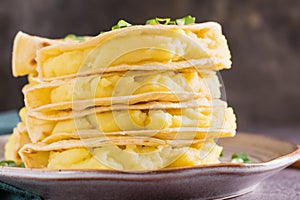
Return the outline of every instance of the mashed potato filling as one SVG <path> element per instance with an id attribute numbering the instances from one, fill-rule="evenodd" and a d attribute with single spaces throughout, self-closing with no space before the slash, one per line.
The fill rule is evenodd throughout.
<path id="1" fill-rule="evenodd" d="M 210 108 L 208 107 L 177 109 L 140 110 L 138 109 L 132 110 L 114 111 L 92 114 L 79 118 L 57 121 L 50 121 L 38 119 L 30 116 L 27 121 L 27 126 L 30 137 L 35 142 L 40 141 L 48 136 L 62 133 L 67 134 L 75 134 L 79 130 L 95 129 L 106 133 L 113 132 L 139 130 L 164 130 L 170 128 L 192 127 L 218 129 L 228 129 L 235 130 L 236 127 L 235 118 L 232 108 L 227 108 L 224 106 Z"/>
<path id="2" fill-rule="evenodd" d="M 13 129 L 13 133 L 9 136 L 8 141 L 5 145 L 5 149 L 4 156 L 6 160 L 12 160 L 16 162 L 19 165 L 21 162 L 22 161 L 18 153 L 19 150 L 26 144 L 31 143 L 31 141 L 26 130 L 25 126 L 23 122 L 19 122 L 17 126 Z"/>
<path id="3" fill-rule="evenodd" d="M 51 169 L 105 169 L 128 170 L 155 170 L 165 168 L 174 167 L 193 166 L 197 165 L 219 163 L 218 159 L 223 147 L 218 146 L 212 141 L 207 141 L 203 143 L 198 143 L 188 147 L 172 147 L 168 145 L 164 146 L 148 146 L 131 144 L 120 146 L 111 145 L 86 149 L 85 147 L 66 149 L 62 149 L 46 151 L 38 151 L 36 150 L 30 153 L 22 153 L 22 157 L 27 167 L 38 168 L 45 167 Z"/>
<path id="4" fill-rule="evenodd" d="M 166 72 L 158 72 L 150 74 L 142 75 L 138 72 L 130 72 L 106 76 L 104 75 L 100 76 L 82 77 L 70 80 L 65 82 L 54 84 L 44 84 L 36 85 L 33 87 L 27 86 L 28 89 L 24 91 L 25 95 L 25 101 L 28 107 L 33 108 L 49 104 L 53 104 L 65 102 L 69 102 L 79 100 L 84 100 L 98 98 L 115 97 L 136 95 L 154 92 L 158 94 L 164 92 L 168 92 L 174 95 L 174 97 L 169 99 L 173 101 L 178 101 L 180 97 L 175 96 L 180 93 L 201 93 L 209 99 L 216 98 L 220 98 L 220 84 L 217 76 L 215 72 L 211 73 L 185 72 L 180 73 L 173 71 Z M 161 95 L 156 95 L 158 101 Z"/>
<path id="5" fill-rule="evenodd" d="M 166 62 L 174 62 L 184 60 L 210 58 L 230 59 L 230 54 L 226 42 L 217 24 L 212 24 L 217 27 L 198 30 L 194 29 L 192 30 L 175 28 L 171 29 L 156 29 L 151 26 L 146 26 L 135 29 L 129 28 L 123 30 L 113 31 L 108 34 L 103 34 L 88 42 L 76 45 L 76 48 L 69 47 L 66 45 L 65 49 L 52 47 L 41 49 L 37 58 L 37 61 L 40 68 L 40 73 L 41 77 L 46 78 L 57 77 L 67 75 L 72 75 L 78 73 L 96 73 L 101 71 L 100 68 L 104 69 L 120 65 L 124 65 L 142 64 L 150 61 L 163 63 Z M 218 66 L 221 68 L 227 68 L 231 66 Z"/>

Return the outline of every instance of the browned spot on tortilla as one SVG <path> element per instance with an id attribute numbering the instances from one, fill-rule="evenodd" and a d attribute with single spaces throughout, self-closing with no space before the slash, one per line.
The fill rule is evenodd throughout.
<path id="1" fill-rule="evenodd" d="M 41 43 L 41 47 L 45 47 L 50 46 L 50 43 L 44 41 L 44 42 Z"/>
<path id="2" fill-rule="evenodd" d="M 37 63 L 35 59 L 34 58 L 30 61 L 30 65 L 36 65 Z"/>

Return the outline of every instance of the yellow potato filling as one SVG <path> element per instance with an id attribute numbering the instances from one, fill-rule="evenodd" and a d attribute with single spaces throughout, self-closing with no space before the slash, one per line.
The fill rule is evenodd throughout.
<path id="1" fill-rule="evenodd" d="M 153 74 L 143 75 L 130 72 L 122 74 L 118 74 L 106 76 L 97 76 L 77 78 L 54 86 L 43 87 L 43 84 L 33 89 L 29 89 L 25 94 L 25 100 L 28 107 L 34 108 L 45 105 L 80 100 L 84 100 L 97 98 L 114 97 L 137 95 L 152 92 L 160 93 L 161 92 L 168 92 L 175 96 L 170 100 L 175 101 L 179 100 L 176 94 L 185 92 L 196 93 L 201 93 L 210 98 L 218 98 L 221 96 L 220 91 L 220 84 L 218 78 L 215 73 L 184 72 L 180 73 L 172 71 L 166 72 L 157 72 Z M 156 95 L 157 99 L 161 98 L 160 95 Z"/>
<path id="2" fill-rule="evenodd" d="M 30 143 L 31 143 L 31 141 L 26 130 L 24 123 L 20 122 L 21 123 L 18 123 L 17 127 L 13 129 L 13 133 L 8 137 L 8 141 L 6 143 L 4 147 L 5 151 L 4 154 L 5 160 L 11 160 L 15 161 L 18 165 L 21 163 L 21 159 L 18 153 L 18 152 L 25 144 Z"/>
<path id="3" fill-rule="evenodd" d="M 95 73 L 99 72 L 99 68 L 106 69 L 104 68 L 125 64 L 129 65 L 136 64 L 142 64 L 148 62 L 174 62 L 184 60 L 216 57 L 221 58 L 230 56 L 225 40 L 219 31 L 218 34 L 215 29 L 204 29 L 200 31 L 192 30 L 194 31 L 176 29 L 168 30 L 156 30 L 150 28 L 131 30 L 122 34 L 112 34 L 98 44 L 89 42 L 90 45 L 76 44 L 76 48 L 63 50 L 62 48 L 46 48 L 41 50 L 37 59 L 40 69 L 41 76 L 48 78 L 79 73 Z"/>
<path id="4" fill-rule="evenodd" d="M 19 163 L 21 161 L 18 161 L 16 150 L 17 141 L 17 137 L 16 134 L 11 134 L 8 138 L 8 140 L 6 144 L 5 145 L 5 155 L 4 155 L 6 160 L 13 160 Z"/>
<path id="5" fill-rule="evenodd" d="M 83 147 L 81 148 L 72 148 L 72 149 L 44 152 L 39 156 L 40 152 L 34 153 L 36 157 L 30 162 L 28 167 L 46 167 L 50 169 L 105 169 L 128 170 L 153 170 L 172 167 L 195 166 L 197 165 L 219 163 L 218 159 L 223 147 L 218 146 L 213 142 L 206 142 L 186 147 L 156 146 L 151 147 L 131 144 L 132 145 L 116 146 L 112 146 L 112 145 L 87 149 Z M 37 159 L 44 160 L 43 165 L 35 166 L 35 160 Z M 40 157 L 45 157 L 42 159 L 38 158 Z"/>
<path id="6" fill-rule="evenodd" d="M 49 121 L 33 118 L 35 117 L 29 117 L 27 123 L 28 132 L 31 137 L 32 141 L 39 141 L 48 136 L 62 133 L 75 134 L 77 130 L 96 129 L 107 133 L 110 132 L 140 130 L 161 130 L 169 128 L 192 127 L 204 128 L 229 129 L 236 130 L 235 117 L 232 108 L 221 107 L 207 108 L 203 107 L 197 108 L 173 109 L 159 110 L 128 110 L 98 113 L 96 114 L 91 114 L 84 117 L 74 119 L 57 121 Z"/>

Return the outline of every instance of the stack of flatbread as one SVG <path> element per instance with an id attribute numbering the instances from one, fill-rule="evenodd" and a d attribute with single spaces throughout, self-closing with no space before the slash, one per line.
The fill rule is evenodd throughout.
<path id="1" fill-rule="evenodd" d="M 220 24 L 212 22 L 183 25 L 139 25 L 118 29 L 103 33 L 95 37 L 81 37 L 80 41 L 71 38 L 54 40 L 33 36 L 20 32 L 15 36 L 12 65 L 14 77 L 28 75 L 28 83 L 23 89 L 25 100 L 25 107 L 20 110 L 21 121 L 15 129 L 6 146 L 6 159 L 22 162 L 29 168 L 72 169 L 154 170 L 173 167 L 193 166 L 216 163 L 223 148 L 216 144 L 216 139 L 223 137 L 231 137 L 235 135 L 236 123 L 234 112 L 221 97 L 221 86 L 217 71 L 231 68 L 230 52 L 225 38 L 222 33 Z"/>

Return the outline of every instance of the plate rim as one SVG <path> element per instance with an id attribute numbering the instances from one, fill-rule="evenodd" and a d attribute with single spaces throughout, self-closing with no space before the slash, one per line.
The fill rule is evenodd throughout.
<path id="1" fill-rule="evenodd" d="M 295 143 L 274 137 L 261 134 L 245 132 L 239 132 L 238 134 L 255 136 L 264 138 L 270 140 L 287 143 L 295 149 L 289 153 L 265 162 L 244 164 L 242 163 L 224 163 L 200 165 L 201 166 L 184 167 L 170 168 L 157 170 L 133 171 L 105 170 L 95 169 L 69 169 L 65 170 L 55 169 L 40 169 L 26 168 L 12 167 L 0 166 L 0 177 L 21 177 L 25 179 L 52 180 L 72 180 L 109 179 L 128 180 L 130 179 L 135 180 L 143 178 L 143 180 L 148 179 L 156 179 L 161 177 L 177 175 L 187 175 L 190 173 L 205 173 L 208 171 L 212 171 L 216 173 L 229 173 L 233 171 L 240 174 L 249 173 L 261 173 L 266 171 L 270 171 L 283 168 L 292 164 L 300 159 L 300 145 Z M 0 138 L 6 137 L 9 135 L 2 135 Z"/>

